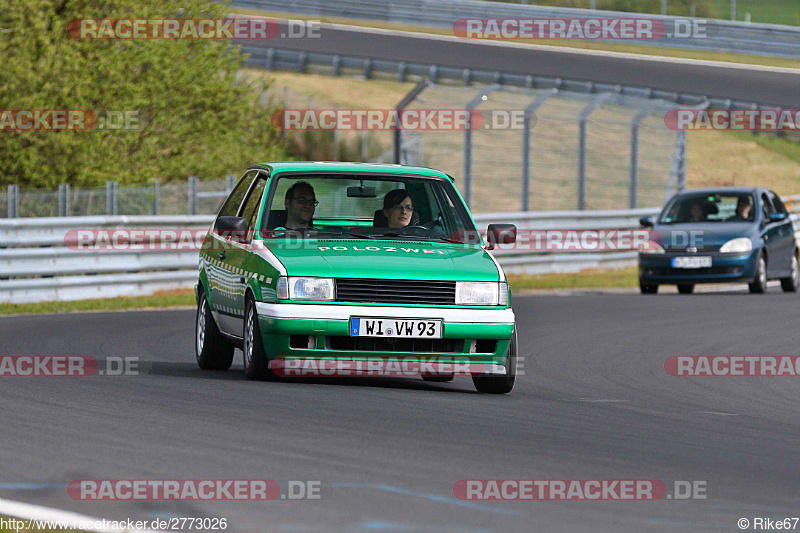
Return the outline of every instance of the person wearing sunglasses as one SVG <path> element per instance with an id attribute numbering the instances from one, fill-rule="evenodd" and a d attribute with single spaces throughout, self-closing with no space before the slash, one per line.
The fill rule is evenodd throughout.
<path id="1" fill-rule="evenodd" d="M 291 188 L 287 190 L 285 197 L 286 219 L 285 227 L 274 228 L 280 230 L 291 229 L 312 228 L 311 223 L 316 207 L 319 203 L 316 199 L 314 189 L 308 182 L 303 181 L 299 181 L 293 184 Z"/>
<path id="2" fill-rule="evenodd" d="M 408 226 L 412 219 L 414 208 L 414 202 L 406 189 L 395 189 L 386 194 L 384 199 L 383 214 L 387 217 L 389 228 L 402 228 Z"/>

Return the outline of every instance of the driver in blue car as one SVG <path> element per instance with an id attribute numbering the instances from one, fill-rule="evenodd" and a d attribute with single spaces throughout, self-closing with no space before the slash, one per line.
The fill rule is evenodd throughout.
<path id="1" fill-rule="evenodd" d="M 752 220 L 750 217 L 751 209 L 752 207 L 749 196 L 740 196 L 737 202 L 736 214 L 726 220 L 731 221 L 747 221 Z"/>

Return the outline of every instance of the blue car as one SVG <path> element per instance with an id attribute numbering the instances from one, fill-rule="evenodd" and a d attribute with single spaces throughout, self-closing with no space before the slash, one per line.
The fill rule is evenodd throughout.
<path id="1" fill-rule="evenodd" d="M 784 292 L 798 291 L 798 248 L 790 215 L 778 195 L 765 188 L 724 187 L 688 190 L 677 194 L 669 200 L 655 221 L 652 216 L 639 219 L 642 226 L 651 228 L 649 239 L 639 250 L 639 269 L 640 289 L 643 294 L 656 294 L 660 284 L 677 285 L 679 293 L 692 294 L 696 283 L 735 282 L 747 282 L 751 293 L 765 293 L 768 280 L 779 279 Z"/>

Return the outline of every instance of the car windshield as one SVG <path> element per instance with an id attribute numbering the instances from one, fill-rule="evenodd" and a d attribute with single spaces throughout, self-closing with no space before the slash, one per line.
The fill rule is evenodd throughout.
<path id="1" fill-rule="evenodd" d="M 751 194 L 743 193 L 735 194 L 729 193 L 728 194 L 683 195 L 674 197 L 664 210 L 659 220 L 659 224 L 672 224 L 702 222 L 743 222 L 755 220 L 754 198 Z"/>
<path id="2" fill-rule="evenodd" d="M 408 239 L 445 242 L 476 243 L 477 231 L 453 185 L 447 179 L 426 177 L 365 175 L 329 175 L 292 173 L 273 181 L 262 218 L 261 228 L 264 239 L 277 239 L 298 235 L 310 238 Z"/>

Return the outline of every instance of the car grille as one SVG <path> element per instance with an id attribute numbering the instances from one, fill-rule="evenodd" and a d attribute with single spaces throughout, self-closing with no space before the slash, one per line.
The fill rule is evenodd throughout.
<path id="1" fill-rule="evenodd" d="M 730 274 L 735 274 L 743 271 L 743 267 L 739 266 L 724 266 L 722 267 L 717 267 L 690 269 L 670 268 L 647 268 L 645 273 L 649 275 L 659 276 L 682 275 L 707 275 Z"/>
<path id="2" fill-rule="evenodd" d="M 345 302 L 422 304 L 435 305 L 455 305 L 455 281 L 411 280 L 336 278 L 336 301 Z"/>
<path id="3" fill-rule="evenodd" d="M 328 349 L 334 350 L 380 352 L 442 353 L 459 353 L 464 351 L 465 339 L 426 339 L 404 338 L 382 338 L 335 336 L 327 336 Z"/>

